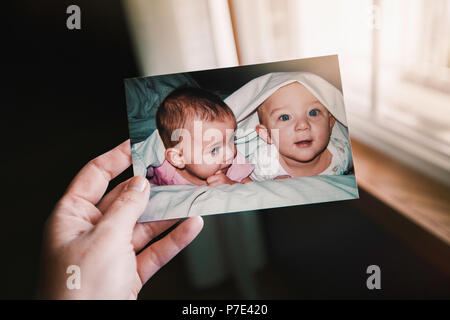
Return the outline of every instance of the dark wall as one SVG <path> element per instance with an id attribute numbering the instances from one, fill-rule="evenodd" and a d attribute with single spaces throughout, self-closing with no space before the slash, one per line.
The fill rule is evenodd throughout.
<path id="1" fill-rule="evenodd" d="M 3 109 L 8 111 L 10 125 L 14 124 L 14 138 L 7 142 L 9 147 L 13 148 L 17 141 L 26 141 L 31 131 L 50 138 L 56 134 L 69 133 L 87 126 L 94 126 L 125 115 L 123 88 L 123 77 L 137 76 L 137 70 L 120 1 L 16 1 L 9 4 L 6 30 L 4 30 L 7 44 L 3 48 L 6 52 L 6 58 L 2 59 L 3 80 L 6 86 L 7 99 Z M 69 4 L 77 4 L 81 7 L 82 29 L 73 31 L 66 28 L 66 9 Z"/>
<path id="2" fill-rule="evenodd" d="M 1 154 L 2 200 L 1 208 L 3 229 L 1 239 L 2 252 L 0 298 L 32 298 L 35 290 L 42 224 L 76 172 L 90 159 L 129 138 L 124 93 L 123 78 L 138 76 L 121 1 L 25 1 L 21 0 L 2 3 L 3 23 L 0 68 L 2 72 L 1 88 L 2 150 Z M 81 7 L 81 30 L 71 31 L 66 28 L 66 7 L 75 3 Z"/>

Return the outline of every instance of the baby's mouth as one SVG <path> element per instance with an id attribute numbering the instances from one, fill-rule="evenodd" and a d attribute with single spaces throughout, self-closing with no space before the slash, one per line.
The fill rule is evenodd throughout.
<path id="1" fill-rule="evenodd" d="M 300 140 L 302 141 L 295 142 L 295 145 L 300 148 L 307 148 L 311 146 L 312 144 L 312 140 Z"/>

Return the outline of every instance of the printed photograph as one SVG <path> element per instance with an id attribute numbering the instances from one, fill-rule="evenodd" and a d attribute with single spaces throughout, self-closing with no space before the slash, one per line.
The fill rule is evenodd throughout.
<path id="1" fill-rule="evenodd" d="M 278 207 L 354 199 L 359 197 L 353 164 L 352 153 L 340 74 L 338 55 L 217 69 L 126 79 L 125 84 L 127 110 L 131 142 L 134 175 L 145 176 L 151 184 L 151 194 L 147 208 L 139 221 L 154 221 L 192 216 L 247 211 Z"/>

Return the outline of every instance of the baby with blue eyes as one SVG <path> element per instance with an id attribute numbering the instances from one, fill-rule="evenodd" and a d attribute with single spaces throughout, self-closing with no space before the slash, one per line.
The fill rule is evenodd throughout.
<path id="1" fill-rule="evenodd" d="M 260 154 L 249 160 L 256 165 L 251 178 L 257 181 L 324 174 L 343 174 L 346 169 L 341 166 L 345 146 L 339 146 L 339 140 L 331 141 L 331 133 L 336 120 L 324 105 L 304 86 L 298 82 L 293 82 L 278 89 L 259 106 L 257 111 L 260 124 L 255 127 L 259 137 L 267 143 L 266 152 L 272 150 L 272 157 Z M 273 156 L 276 152 L 275 163 Z"/>

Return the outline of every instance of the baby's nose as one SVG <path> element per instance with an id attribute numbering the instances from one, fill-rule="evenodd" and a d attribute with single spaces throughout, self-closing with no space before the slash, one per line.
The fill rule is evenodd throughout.
<path id="1" fill-rule="evenodd" d="M 296 130 L 305 130 L 310 128 L 310 126 L 308 120 L 304 118 L 300 118 L 296 123 Z"/>

